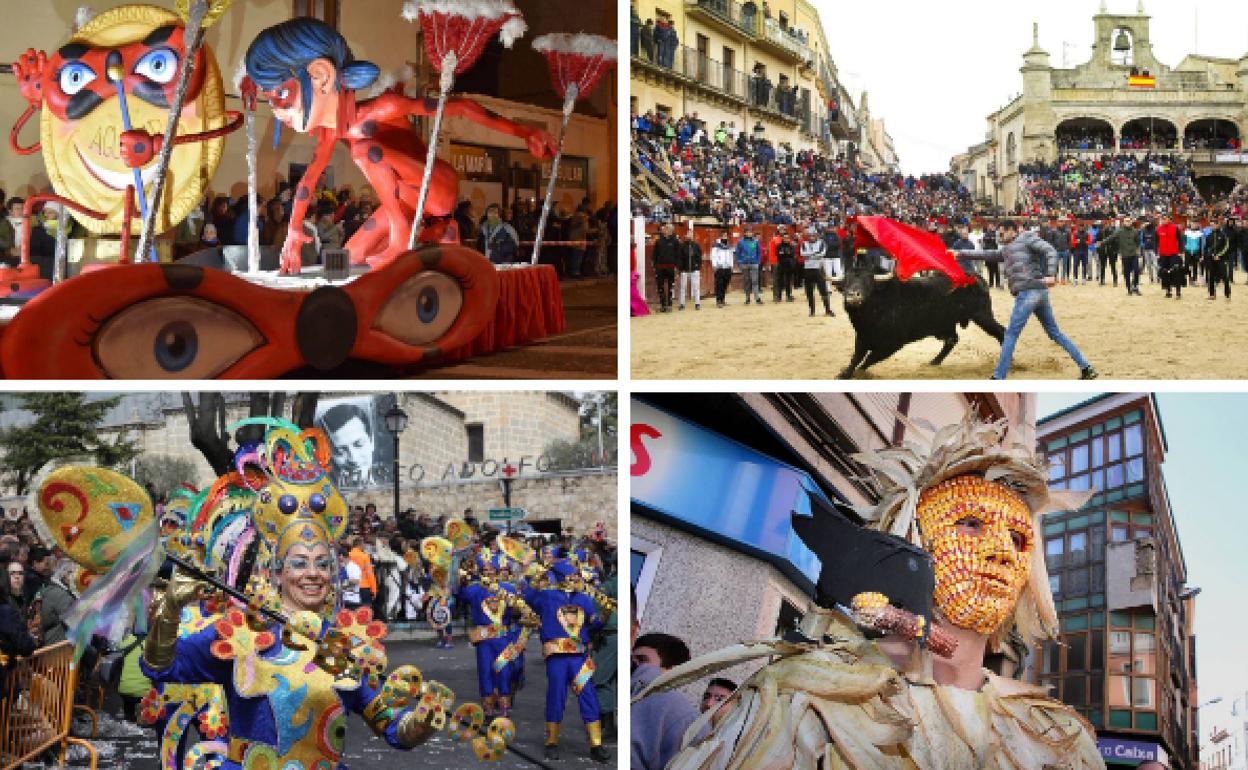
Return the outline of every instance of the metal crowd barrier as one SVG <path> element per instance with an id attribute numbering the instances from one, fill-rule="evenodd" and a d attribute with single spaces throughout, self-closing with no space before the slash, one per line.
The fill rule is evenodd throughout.
<path id="1" fill-rule="evenodd" d="M 88 751 L 90 770 L 97 768 L 97 752 L 90 742 L 69 735 L 78 673 L 72 645 L 66 640 L 37 650 L 28 658 L 13 659 L 0 675 L 0 770 L 15 770 L 24 763 L 59 745 L 60 764 L 64 765 L 66 749 L 70 743 L 82 746 Z M 77 707 L 89 712 L 94 726 L 96 716 L 88 707 Z"/>

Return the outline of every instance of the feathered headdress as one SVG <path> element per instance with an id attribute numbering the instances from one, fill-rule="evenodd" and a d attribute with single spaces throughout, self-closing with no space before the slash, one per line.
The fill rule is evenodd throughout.
<path id="1" fill-rule="evenodd" d="M 991 636 L 990 645 L 998 650 L 1013 625 L 1028 644 L 1056 637 L 1058 624 L 1043 553 L 1039 518 L 1047 511 L 1077 509 L 1085 503 L 1088 495 L 1053 493 L 1047 487 L 1047 464 L 1026 445 L 1006 440 L 1008 425 L 1005 421 L 981 422 L 970 412 L 961 422 L 938 428 L 923 420 L 898 415 L 912 437 L 899 446 L 856 455 L 854 459 L 873 471 L 880 495 L 878 504 L 855 509 L 874 528 L 904 538 L 921 547 L 927 548 L 918 524 L 917 507 L 922 491 L 953 477 L 973 475 L 1005 485 L 1020 495 L 1032 512 L 1033 548 L 1029 580 L 1015 608 L 1012 623 L 1005 623 Z"/>

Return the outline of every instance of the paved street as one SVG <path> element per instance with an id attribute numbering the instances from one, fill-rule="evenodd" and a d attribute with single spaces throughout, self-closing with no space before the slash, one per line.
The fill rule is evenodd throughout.
<path id="1" fill-rule="evenodd" d="M 518 707 L 512 714 L 517 727 L 516 749 L 541 763 L 536 765 L 511 751 L 498 763 L 484 763 L 477 760 L 468 745 L 453 743 L 443 733 L 411 752 L 398 753 L 374 736 L 358 716 L 352 715 L 348 721 L 345 765 L 352 770 L 394 769 L 399 761 L 403 768 L 494 768 L 513 770 L 529 770 L 542 764 L 543 717 L 545 678 L 538 645 L 534 638 L 529 645 L 527 672 L 528 683 L 518 699 Z M 478 701 L 474 657 L 471 646 L 459 640 L 452 650 L 435 649 L 432 641 L 393 641 L 387 645 L 390 668 L 409 663 L 419 666 L 427 679 L 436 679 L 450 686 L 460 699 Z M 156 741 L 152 732 L 118 721 L 120 702 L 111 697 L 105 705 L 110 714 L 101 718 L 100 738 L 96 740 L 100 770 L 159 770 Z M 613 739 L 606 741 L 612 757 L 610 765 L 600 765 L 589 759 L 587 737 L 574 701 L 570 697 L 562 729 L 561 760 L 547 765 L 554 768 L 616 766 L 616 747 Z M 70 766 L 85 767 L 85 760 L 71 754 Z M 39 770 L 43 765 L 29 763 L 30 770 Z"/>

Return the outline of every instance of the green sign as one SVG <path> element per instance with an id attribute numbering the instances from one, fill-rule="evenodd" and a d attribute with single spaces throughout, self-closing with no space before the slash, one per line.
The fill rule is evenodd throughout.
<path id="1" fill-rule="evenodd" d="M 527 512 L 522 508 L 514 507 L 516 508 L 509 508 L 489 509 L 487 512 L 489 521 L 515 521 L 522 520 L 527 517 Z"/>

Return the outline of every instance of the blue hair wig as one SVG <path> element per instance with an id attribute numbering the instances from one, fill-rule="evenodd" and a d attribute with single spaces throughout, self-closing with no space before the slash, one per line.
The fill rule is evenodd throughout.
<path id="1" fill-rule="evenodd" d="M 309 17 L 298 17 L 263 30 L 249 46 L 245 58 L 247 72 L 260 88 L 267 91 L 278 87 L 293 77 L 300 82 L 305 126 L 309 120 L 312 89 L 307 67 L 313 61 L 323 58 L 334 64 L 338 72 L 338 81 L 334 86 L 355 90 L 367 87 L 376 81 L 381 71 L 372 62 L 356 60 L 342 35 L 325 23 Z"/>

